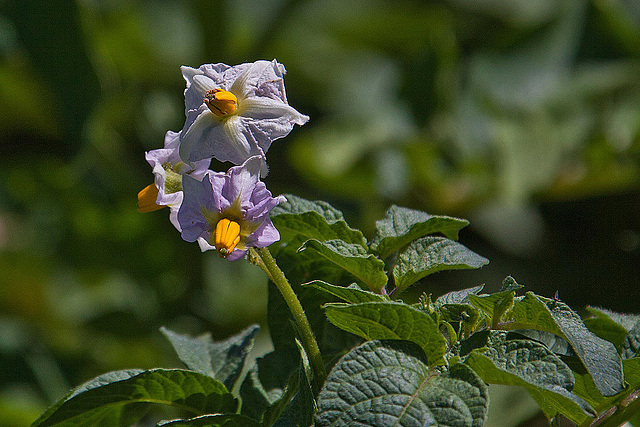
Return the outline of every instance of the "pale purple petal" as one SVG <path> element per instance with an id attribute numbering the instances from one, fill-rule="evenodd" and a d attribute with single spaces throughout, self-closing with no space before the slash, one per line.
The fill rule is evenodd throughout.
<path id="1" fill-rule="evenodd" d="M 226 259 L 229 261 L 235 261 L 244 258 L 245 254 L 246 254 L 247 250 L 243 250 L 239 249 L 236 248 Z"/>
<path id="2" fill-rule="evenodd" d="M 242 107 L 242 115 L 245 117 L 260 120 L 266 119 L 273 120 L 278 119 L 284 123 L 289 121 L 292 128 L 293 124 L 304 125 L 309 119 L 309 117 L 300 113 L 295 109 L 282 101 L 266 97 L 251 97 L 243 100 Z"/>
<path id="3" fill-rule="evenodd" d="M 180 232 L 182 231 L 178 219 L 178 215 L 179 209 L 182 199 L 182 192 L 179 193 L 180 197 L 180 201 L 175 204 L 169 206 L 170 212 L 170 221 L 175 228 Z"/>
<path id="4" fill-rule="evenodd" d="M 262 173 L 265 177 L 267 171 L 265 155 L 273 141 L 287 135 L 295 124 L 301 125 L 307 122 L 309 118 L 288 105 L 283 78 L 285 71 L 284 66 L 275 60 L 267 61 L 262 60 L 232 67 L 222 64 L 205 64 L 198 68 L 182 67 L 182 72 L 186 82 L 185 99 L 185 108 L 186 120 L 180 136 L 181 140 L 180 157 L 189 163 L 211 157 L 239 165 L 252 155 L 263 155 Z M 235 114 L 222 118 L 214 115 L 203 102 L 206 92 L 216 88 L 231 91 L 238 99 L 238 108 Z"/>
<path id="5" fill-rule="evenodd" d="M 230 168 L 228 173 L 229 179 L 227 185 L 223 190 L 222 195 L 228 200 L 240 199 L 240 205 L 245 209 L 251 206 L 249 203 L 254 189 L 259 181 L 261 165 L 260 157 L 254 156 L 248 159 L 240 166 Z"/>
<path id="6" fill-rule="evenodd" d="M 245 244 L 248 247 L 265 247 L 270 245 L 280 239 L 280 235 L 276 227 L 272 224 L 271 220 L 268 216 L 257 230 L 247 237 Z"/>
<path id="7" fill-rule="evenodd" d="M 210 225 L 202 214 L 202 208 L 209 209 L 214 203 L 214 196 L 211 183 L 206 174 L 202 181 L 197 180 L 188 176 L 183 176 L 183 200 L 180 206 L 177 218 L 182 231 L 181 234 L 183 239 L 189 242 L 194 242 L 201 236 L 203 232 L 211 229 Z"/>
<path id="8" fill-rule="evenodd" d="M 254 155 L 260 155 L 264 153 L 253 138 L 247 138 L 243 131 L 245 127 L 242 123 L 243 119 L 239 116 L 232 116 L 221 120 L 208 110 L 198 115 L 191 127 L 183 129 L 180 151 L 180 155 L 185 161 L 192 162 L 213 157 L 223 162 L 228 161 L 234 164 L 241 164 L 248 158 Z"/>

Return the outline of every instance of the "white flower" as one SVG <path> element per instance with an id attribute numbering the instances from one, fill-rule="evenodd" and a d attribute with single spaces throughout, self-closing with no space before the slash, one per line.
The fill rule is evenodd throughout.
<path id="1" fill-rule="evenodd" d="M 250 157 L 257 155 L 262 159 L 262 175 L 267 174 L 265 155 L 273 141 L 287 135 L 295 124 L 302 125 L 308 121 L 309 117 L 300 113 L 287 103 L 283 77 L 285 73 L 284 66 L 275 61 L 260 60 L 231 67 L 224 64 L 205 64 L 196 69 L 183 66 L 181 70 L 186 81 L 185 102 L 186 122 L 180 134 L 180 157 L 187 162 L 194 162 L 202 159 L 214 157 L 220 161 L 228 161 L 239 166 Z"/>

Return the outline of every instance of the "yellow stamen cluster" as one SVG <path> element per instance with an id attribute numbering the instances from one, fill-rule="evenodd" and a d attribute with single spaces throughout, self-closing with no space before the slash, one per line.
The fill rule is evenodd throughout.
<path id="1" fill-rule="evenodd" d="M 156 204 L 156 202 L 159 192 L 157 186 L 154 184 L 150 184 L 138 193 L 137 210 L 142 213 L 150 212 L 164 208 L 165 206 Z"/>
<path id="2" fill-rule="evenodd" d="M 231 254 L 238 244 L 240 240 L 240 226 L 237 222 L 224 218 L 219 220 L 216 226 L 214 241 L 215 246 L 218 253 L 221 258 L 226 258 Z"/>
<path id="3" fill-rule="evenodd" d="M 214 114 L 220 117 L 229 115 L 235 112 L 237 107 L 237 99 L 235 95 L 228 91 L 220 89 L 214 89 L 207 92 L 203 101 Z"/>

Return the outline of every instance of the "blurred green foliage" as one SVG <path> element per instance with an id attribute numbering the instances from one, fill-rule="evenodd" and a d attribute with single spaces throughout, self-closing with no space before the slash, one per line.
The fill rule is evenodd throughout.
<path id="1" fill-rule="evenodd" d="M 178 66 L 217 62 L 230 64 L 276 58 L 288 68 L 286 81 L 290 104 L 312 119 L 269 151 L 270 175 L 265 179 L 273 193 L 291 192 L 312 199 L 326 199 L 345 211 L 351 224 L 369 232 L 391 203 L 472 220 L 460 240 L 493 262 L 478 272 L 446 273 L 427 283 L 435 294 L 484 282 L 495 287 L 507 273 L 541 294 L 555 292 L 575 306 L 589 304 L 638 313 L 640 232 L 640 7 L 635 0 L 455 0 L 425 1 L 157 0 L 0 1 L 0 381 L 0 425 L 26 425 L 71 386 L 111 369 L 178 365 L 157 329 L 162 325 L 193 334 L 209 330 L 217 340 L 265 318 L 267 281 L 259 270 L 242 262 L 229 264 L 182 241 L 163 211 L 144 215 L 135 212 L 136 193 L 153 179 L 143 151 L 161 147 L 165 131 L 183 127 L 183 81 Z"/>

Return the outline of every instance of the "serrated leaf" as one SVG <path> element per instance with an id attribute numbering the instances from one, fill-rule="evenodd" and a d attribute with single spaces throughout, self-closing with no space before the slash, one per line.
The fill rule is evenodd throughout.
<path id="1" fill-rule="evenodd" d="M 384 425 L 405 426 L 483 426 L 486 417 L 488 400 L 486 386 L 470 368 L 461 364 L 452 365 L 448 371 L 438 372 L 426 365 L 422 351 L 412 343 L 404 341 L 369 341 L 349 353 L 339 361 L 329 375 L 319 395 L 316 422 L 318 426 L 380 426 Z"/>
<path id="2" fill-rule="evenodd" d="M 543 346 L 532 341 L 518 340 L 509 340 L 491 347 L 482 354 L 476 350 L 472 351 L 464 361 L 488 384 L 500 384 L 524 387 L 536 400 L 549 418 L 561 413 L 577 424 L 584 422 L 593 412 L 592 408 L 578 397 L 570 393 L 573 386 L 573 376 L 571 371 L 561 360 Z"/>
<path id="3" fill-rule="evenodd" d="M 162 404 L 176 407 L 196 415 L 227 412 L 235 412 L 238 405 L 237 401 L 227 390 L 221 382 L 200 373 L 184 370 L 153 369 L 148 371 L 132 370 L 112 372 L 98 377 L 80 386 L 45 412 L 33 425 L 41 427 L 58 425 L 91 426 L 95 425 L 123 407 L 130 405 L 141 405 Z"/>
<path id="4" fill-rule="evenodd" d="M 343 305 L 332 304 L 325 306 L 325 313 L 330 322 L 340 328 L 369 340 L 386 339 L 406 340 L 415 343 L 423 349 L 430 365 L 441 363 L 446 350 L 446 340 L 440 332 L 437 324 L 428 314 L 402 303 L 390 302 L 370 302 L 361 304 Z"/>
<path id="5" fill-rule="evenodd" d="M 436 305 L 451 304 L 468 303 L 468 295 L 472 294 L 476 295 L 484 289 L 484 284 L 479 286 L 473 287 L 457 291 L 453 291 L 443 295 L 437 298 L 435 302 Z"/>
<path id="6" fill-rule="evenodd" d="M 238 414 L 216 414 L 214 415 L 208 415 L 187 419 L 179 419 L 162 422 L 157 424 L 157 427 L 259 427 L 262 425 L 255 420 Z"/>
<path id="7" fill-rule="evenodd" d="M 242 371 L 247 355 L 253 346 L 254 339 L 259 330 L 259 325 L 252 325 L 237 335 L 220 342 L 213 342 L 209 336 L 198 338 L 176 333 L 164 327 L 160 329 L 171 343 L 182 362 L 190 369 L 215 378 L 223 383 L 228 390 L 232 389 Z"/>
<path id="8" fill-rule="evenodd" d="M 515 301 L 512 309 L 507 315 L 511 317 L 511 321 L 504 324 L 502 329 L 534 329 L 549 332 L 560 336 L 568 341 L 586 368 L 592 376 L 597 387 L 604 396 L 611 396 L 623 390 L 624 386 L 621 360 L 613 344 L 600 338 L 587 329 L 579 316 L 565 304 L 556 300 L 544 300 L 529 291 L 524 297 Z"/>
<path id="9" fill-rule="evenodd" d="M 348 272 L 360 283 L 366 286 L 374 292 L 381 293 L 388 280 L 384 268 L 384 262 L 372 255 L 367 253 L 365 249 L 359 245 L 347 243 L 341 240 L 333 240 L 322 242 L 315 240 L 309 240 L 302 246 L 301 250 L 307 251 L 311 250 L 332 264 Z"/>
<path id="10" fill-rule="evenodd" d="M 385 218 L 376 222 L 376 229 L 375 234 L 370 244 L 371 251 L 382 258 L 386 258 L 392 253 L 408 244 L 412 241 L 433 233 L 440 233 L 453 240 L 457 240 L 459 230 L 468 225 L 468 221 L 454 217 L 431 215 L 424 212 L 393 205 L 387 212 Z"/>
<path id="11" fill-rule="evenodd" d="M 330 295 L 337 297 L 346 302 L 355 304 L 364 302 L 389 301 L 387 296 L 374 293 L 369 291 L 363 290 L 354 285 L 347 287 L 333 285 L 320 280 L 318 280 L 301 285 L 304 287 L 302 288 L 312 287 L 320 290 Z"/>
<path id="12" fill-rule="evenodd" d="M 399 293 L 400 292 L 427 275 L 444 270 L 470 269 L 482 267 L 490 261 L 470 250 L 463 245 L 452 240 L 442 237 L 429 236 L 411 242 L 407 248 L 401 252 L 392 273 Z"/>

